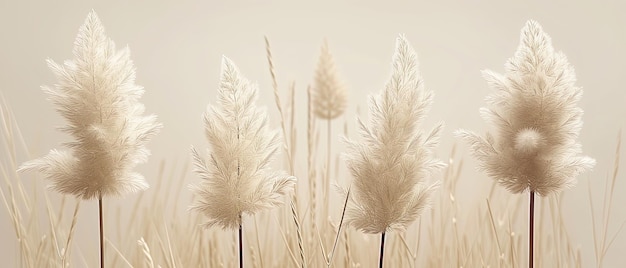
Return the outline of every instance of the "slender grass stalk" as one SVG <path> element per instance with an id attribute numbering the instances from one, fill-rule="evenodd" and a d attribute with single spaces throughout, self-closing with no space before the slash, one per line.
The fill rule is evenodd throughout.
<path id="1" fill-rule="evenodd" d="M 330 254 L 329 261 L 327 265 L 329 268 L 331 264 L 332 263 L 336 248 L 339 239 L 339 235 L 340 235 L 344 220 L 347 206 L 350 195 L 350 188 L 349 188 L 346 194 L 346 196 L 344 204 L 340 221 L 338 227 L 337 233 L 334 242 L 333 247 Z M 348 243 L 348 241 L 345 242 Z"/>
<path id="2" fill-rule="evenodd" d="M 243 244 L 242 227 L 242 223 L 240 223 L 239 226 L 238 234 L 239 238 L 239 267 L 242 268 L 243 268 Z"/>
<path id="3" fill-rule="evenodd" d="M 99 228 L 100 248 L 100 268 L 104 268 L 104 238 L 103 217 L 103 211 L 102 198 L 101 196 L 98 200 L 99 214 Z"/>
<path id="4" fill-rule="evenodd" d="M 498 256 L 501 256 L 502 254 L 502 248 L 500 244 L 500 241 L 496 227 L 496 226 L 493 214 L 489 200 L 488 198 L 487 201 L 487 205 L 490 221 L 492 229 L 494 234 L 494 238 L 495 238 L 498 251 Z"/>
<path id="5" fill-rule="evenodd" d="M 534 252 L 534 205 L 535 193 L 534 191 L 530 191 L 530 198 L 529 225 L 529 268 L 533 268 Z"/>
<path id="6" fill-rule="evenodd" d="M 290 206 L 293 220 L 296 227 L 297 242 L 301 260 L 301 265 L 299 266 L 303 268 L 306 267 L 306 260 L 304 252 L 303 244 L 303 240 L 300 221 L 298 218 L 298 216 L 295 202 L 291 202 Z"/>
<path id="7" fill-rule="evenodd" d="M 62 268 L 69 267 L 70 261 L 68 260 L 68 256 L 70 256 L 71 247 L 71 243 L 73 238 L 77 220 L 77 216 L 80 206 L 80 201 L 77 201 L 74 211 L 69 233 L 63 253 L 62 258 Z M 63 200 L 65 199 L 64 197 Z"/>
<path id="8" fill-rule="evenodd" d="M 133 267 L 133 266 L 130 262 L 122 253 L 110 240 L 106 239 L 106 241 L 114 252 L 118 254 L 115 256 L 119 256 L 120 259 L 129 267 Z M 119 267 L 115 263 L 111 266 L 114 267 Z M 176 267 L 172 265 L 167 267 Z M 86 267 L 87 267 L 87 265 L 83 266 Z"/>
<path id="9" fill-rule="evenodd" d="M 291 152 L 289 149 L 289 137 L 287 134 L 286 126 L 285 122 L 287 121 L 285 116 L 281 102 L 276 75 L 275 68 L 273 62 L 270 44 L 268 39 L 266 35 L 264 38 L 266 47 L 266 56 L 268 61 L 269 69 L 272 80 L 272 86 L 276 104 L 278 111 L 280 115 L 281 127 L 284 140 L 284 144 L 283 148 L 286 154 L 287 159 L 288 159 L 290 175 L 293 175 L 294 171 L 293 162 Z"/>
<path id="10" fill-rule="evenodd" d="M 332 130 L 331 126 L 332 126 L 330 117 L 327 120 L 327 147 L 326 168 L 326 172 L 324 180 L 324 211 L 328 211 L 329 198 L 330 184 L 330 174 L 331 166 L 330 168 L 331 160 L 331 148 Z M 330 116 L 330 112 L 329 110 L 329 114 Z M 329 215 L 325 215 L 326 217 Z"/>
<path id="11" fill-rule="evenodd" d="M 309 184 L 310 213 L 311 223 L 311 230 L 315 230 L 316 228 L 317 217 L 316 213 L 317 207 L 317 182 L 316 184 L 317 176 L 315 166 L 315 148 L 317 147 L 315 131 L 315 120 L 312 102 L 312 89 L 309 85 L 307 88 L 307 173 Z M 314 232 L 312 231 L 312 237 Z"/>
<path id="12" fill-rule="evenodd" d="M 383 267 L 384 249 L 385 237 L 386 233 L 384 230 L 381 234 L 380 252 L 379 259 L 379 268 L 381 268 Z"/>
<path id="13" fill-rule="evenodd" d="M 243 268 L 243 245 L 242 226 L 243 224 L 242 219 L 242 215 L 240 212 L 239 217 L 239 228 L 238 232 L 239 244 L 239 264 L 240 268 Z M 241 159 L 237 159 L 237 178 L 239 179 L 241 175 L 241 168 L 240 163 Z M 240 128 L 238 124 L 237 126 L 237 139 L 239 142 L 240 138 Z"/>
<path id="14" fill-rule="evenodd" d="M 257 221 L 257 217 L 254 217 L 253 220 L 254 220 L 256 243 L 258 248 L 259 254 L 259 260 L 260 268 L 262 268 L 264 267 L 263 263 L 263 254 L 261 245 L 259 237 L 259 229 Z"/>
<path id="15" fill-rule="evenodd" d="M 147 267 L 152 268 L 154 268 L 154 261 L 151 253 L 148 244 L 142 236 L 138 241 L 137 240 L 139 246 L 141 247 L 143 256 L 144 256 L 144 263 Z"/>

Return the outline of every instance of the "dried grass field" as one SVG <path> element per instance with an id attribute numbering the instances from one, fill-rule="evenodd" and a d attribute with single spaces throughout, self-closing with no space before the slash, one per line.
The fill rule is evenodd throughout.
<path id="1" fill-rule="evenodd" d="M 239 267 L 241 261 L 247 267 L 382 267 L 426 267 L 529 267 L 529 192 L 538 193 L 534 200 L 534 267 L 621 267 L 626 265 L 626 221 L 622 136 L 625 96 L 616 75 L 624 71 L 626 37 L 620 32 L 626 20 L 616 15 L 622 3 L 573 4 L 569 7 L 535 2 L 523 5 L 448 3 L 428 4 L 428 12 L 408 3 L 368 3 L 357 6 L 347 3 L 294 4 L 284 2 L 204 5 L 182 1 L 178 6 L 160 3 L 147 7 L 132 2 L 122 11 L 120 3 L 66 3 L 59 5 L 26 2 L 2 4 L 0 27 L 8 38 L 2 47 L 0 89 L 0 253 L 1 267 L 98 267 L 103 260 L 106 267 Z M 64 15 L 48 34 L 41 25 L 53 21 L 46 9 Z M 583 13 L 595 18 L 588 26 L 577 20 Z M 370 18 L 376 15 L 382 22 L 375 26 Z M 211 10 L 211 19 L 200 10 Z M 11 19 L 21 22 L 9 27 Z"/>

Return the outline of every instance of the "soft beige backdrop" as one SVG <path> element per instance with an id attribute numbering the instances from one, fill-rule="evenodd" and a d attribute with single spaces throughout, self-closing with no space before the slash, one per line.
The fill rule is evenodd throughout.
<path id="1" fill-rule="evenodd" d="M 296 81 L 297 105 L 305 107 L 305 88 L 311 81 L 320 45 L 326 37 L 350 93 L 349 112 L 335 124 L 335 129 L 341 129 L 344 121 L 353 130 L 357 108 L 365 112 L 366 95 L 381 89 L 389 73 L 395 37 L 404 32 L 419 54 L 421 72 L 427 86 L 435 92 L 435 103 L 425 126 L 443 119 L 447 123 L 438 154 L 445 159 L 456 141 L 451 132 L 459 127 L 483 131 L 486 126 L 479 116 L 478 110 L 489 91 L 479 71 L 486 68 L 501 71 L 506 60 L 512 56 L 519 40 L 519 32 L 527 19 L 537 19 L 553 39 L 554 46 L 565 53 L 576 69 L 579 83 L 585 90 L 581 105 L 585 111 L 585 124 L 581 136 L 584 152 L 598 160 L 595 170 L 580 177 L 578 186 L 567 192 L 564 201 L 564 215 L 573 242 L 582 249 L 585 268 L 594 265 L 593 242 L 588 195 L 588 180 L 596 198 L 600 198 L 604 180 L 612 166 L 618 132 L 624 125 L 626 97 L 624 82 L 626 70 L 626 5 L 624 1 L 302 1 L 0 1 L 0 91 L 13 110 L 34 156 L 40 156 L 69 138 L 54 128 L 64 124 L 38 87 L 56 82 L 44 63 L 46 58 L 62 61 L 71 57 L 72 44 L 78 28 L 91 9 L 96 10 L 109 35 L 119 47 L 129 45 L 137 70 L 137 83 L 147 88 L 143 100 L 149 112 L 157 114 L 166 127 L 150 144 L 153 154 L 149 163 L 139 168 L 153 182 L 159 161 L 182 163 L 188 158 L 190 144 L 205 147 L 200 117 L 206 105 L 215 99 L 221 56 L 226 55 L 238 64 L 243 74 L 260 85 L 261 103 L 269 107 L 274 127 L 278 125 L 264 49 L 263 36 L 267 35 L 272 43 L 279 85 L 284 93 L 291 80 Z M 480 204 L 490 180 L 474 170 L 474 161 L 466 156 L 468 161 L 461 180 L 462 202 Z M 13 267 L 18 256 L 14 233 L 4 206 L 0 211 L 0 259 L 3 267 Z M 78 229 L 81 247 L 93 259 L 98 235 L 86 226 L 96 223 L 95 202 L 83 204 Z M 612 224 L 613 231 L 626 217 L 626 175 L 621 175 L 616 186 L 617 195 Z M 626 263 L 626 233 L 621 233 L 607 257 L 606 267 L 623 267 Z M 301 109 L 298 113 L 300 137 L 304 137 L 305 112 Z M 467 156 L 467 147 L 460 145 L 460 153 Z M 183 198 L 179 207 L 186 207 L 188 198 Z M 194 176 L 187 176 L 188 183 L 194 181 Z"/>

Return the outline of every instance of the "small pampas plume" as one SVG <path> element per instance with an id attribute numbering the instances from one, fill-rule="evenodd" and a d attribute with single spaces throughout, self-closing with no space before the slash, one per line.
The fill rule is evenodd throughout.
<path id="1" fill-rule="evenodd" d="M 393 73 L 385 88 L 377 96 L 370 96 L 369 105 L 370 109 L 370 125 L 367 126 L 359 120 L 362 142 L 347 140 L 346 163 L 354 179 L 351 196 L 351 204 L 346 213 L 347 223 L 366 233 L 384 233 L 391 229 L 403 229 L 417 218 L 429 204 L 429 200 L 439 184 L 427 182 L 432 173 L 444 167 L 445 164 L 433 156 L 433 150 L 437 146 L 439 133 L 443 124 L 439 124 L 427 133 L 417 128 L 424 118 L 432 103 L 433 96 L 431 91 L 425 89 L 422 79 L 419 74 L 416 54 L 405 37 L 401 35 L 397 38 L 395 54 L 393 58 Z"/>
<path id="2" fill-rule="evenodd" d="M 205 215 L 209 220 L 204 224 L 207 228 L 216 225 L 226 229 L 240 228 L 242 213 L 253 214 L 262 209 L 269 208 L 282 204 L 280 197 L 293 189 L 296 179 L 282 171 L 270 171 L 269 164 L 280 145 L 279 133 L 269 129 L 267 111 L 254 105 L 257 99 L 257 87 L 241 75 L 232 61 L 225 57 L 222 61 L 222 70 L 218 93 L 218 106 L 209 106 L 204 116 L 205 134 L 210 144 L 209 156 L 206 161 L 192 146 L 192 154 L 196 173 L 203 180 L 197 185 L 192 185 L 191 189 L 197 198 L 191 209 Z"/>
<path id="3" fill-rule="evenodd" d="M 314 112 L 317 117 L 329 120 L 335 119 L 344 113 L 347 103 L 347 92 L 340 79 L 332 56 L 328 47 L 328 43 L 324 41 L 319 58 L 314 80 L 313 91 Z"/>
<path id="4" fill-rule="evenodd" d="M 74 137 L 75 141 L 67 143 L 68 150 L 53 150 L 45 157 L 27 162 L 20 166 L 19 171 L 37 170 L 52 182 L 51 188 L 63 194 L 70 194 L 82 199 L 100 199 L 106 196 L 117 196 L 146 189 L 148 185 L 143 176 L 132 170 L 136 165 L 147 161 L 149 152 L 144 146 L 162 127 L 154 115 L 144 116 L 144 106 L 138 102 L 144 91 L 142 87 L 135 85 L 135 72 L 128 47 L 117 51 L 114 42 L 107 37 L 103 27 L 95 12 L 91 11 L 80 29 L 74 44 L 73 54 L 75 59 L 58 64 L 51 60 L 47 61 L 50 68 L 58 79 L 58 83 L 51 87 L 44 86 L 43 90 L 57 107 L 56 109 L 69 124 L 61 129 Z"/>
<path id="5" fill-rule="evenodd" d="M 326 155 L 325 175 L 323 178 L 322 186 L 324 200 L 323 205 L 323 217 L 328 218 L 329 195 L 331 181 L 330 177 L 331 171 L 331 159 L 333 158 L 331 153 L 332 137 L 332 125 L 330 121 L 344 114 L 347 104 L 347 92 L 340 79 L 332 56 L 326 40 L 324 40 L 316 71 L 312 90 L 313 112 L 319 118 L 326 120 L 327 125 L 326 128 L 326 144 L 327 142 Z"/>
<path id="6" fill-rule="evenodd" d="M 460 130 L 456 133 L 470 144 L 472 154 L 479 160 L 481 169 L 512 193 L 533 192 L 543 196 L 559 192 L 566 188 L 575 184 L 577 175 L 595 166 L 595 160 L 581 155 L 582 151 L 577 139 L 582 126 L 583 110 L 577 106 L 583 92 L 582 88 L 576 86 L 575 70 L 563 53 L 554 51 L 549 37 L 538 23 L 532 20 L 527 22 L 521 33 L 521 41 L 516 53 L 506 64 L 504 76 L 488 70 L 482 72 L 489 85 L 495 92 L 487 98 L 489 108 L 481 108 L 480 112 L 484 120 L 493 123 L 496 129 L 494 134 L 488 133 L 483 137 L 467 130 Z"/>

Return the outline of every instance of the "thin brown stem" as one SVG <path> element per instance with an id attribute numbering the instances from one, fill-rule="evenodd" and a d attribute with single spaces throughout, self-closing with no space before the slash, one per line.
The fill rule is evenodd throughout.
<path id="1" fill-rule="evenodd" d="M 379 264 L 379 268 L 382 268 L 383 266 L 384 248 L 385 236 L 386 232 L 382 232 L 381 238 L 380 249 Z"/>
<path id="2" fill-rule="evenodd" d="M 99 212 L 99 220 L 100 248 L 100 268 L 104 268 L 104 238 L 103 219 L 103 211 L 102 198 L 101 196 L 98 200 Z"/>
<path id="3" fill-rule="evenodd" d="M 239 236 L 239 267 L 242 268 L 243 268 L 243 245 L 242 228 L 242 223 L 240 223 L 239 226 L 238 234 Z"/>
<path id="4" fill-rule="evenodd" d="M 529 268 L 533 268 L 534 264 L 533 262 L 534 260 L 534 207 L 535 192 L 530 190 L 530 199 L 529 224 Z"/>

